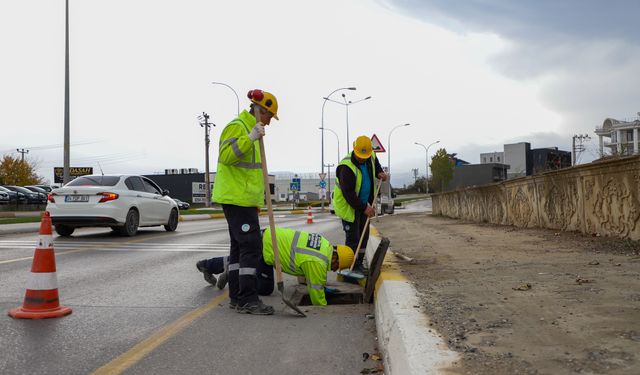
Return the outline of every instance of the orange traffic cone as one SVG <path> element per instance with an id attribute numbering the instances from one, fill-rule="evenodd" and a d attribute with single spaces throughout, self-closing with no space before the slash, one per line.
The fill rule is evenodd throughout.
<path id="1" fill-rule="evenodd" d="M 308 206 L 307 211 L 308 209 L 308 214 L 306 223 L 309 224 L 313 224 L 313 217 L 312 210 L 311 206 Z"/>
<path id="2" fill-rule="evenodd" d="M 8 315 L 14 318 L 37 319 L 61 317 L 72 313 L 71 308 L 59 305 L 54 249 L 52 241 L 52 226 L 49 212 L 45 211 L 41 223 L 39 234 L 39 240 L 35 251 L 30 275 L 27 282 L 27 287 L 23 304 L 22 306 L 9 311 Z"/>

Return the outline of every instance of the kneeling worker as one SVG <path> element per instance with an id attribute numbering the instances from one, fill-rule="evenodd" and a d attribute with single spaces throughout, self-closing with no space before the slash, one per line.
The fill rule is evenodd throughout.
<path id="1" fill-rule="evenodd" d="M 349 247 L 341 245 L 332 246 L 329 241 L 320 235 L 286 228 L 276 228 L 276 235 L 282 270 L 289 275 L 305 277 L 310 298 L 313 305 L 327 305 L 325 290 L 328 270 L 335 271 L 350 267 L 354 257 L 353 251 Z M 271 238 L 270 229 L 266 229 L 262 234 L 263 249 L 262 258 L 256 272 L 259 295 L 271 295 L 274 289 L 274 254 Z M 228 257 L 217 257 L 199 261 L 196 265 L 199 271 L 203 273 L 206 281 L 223 289 L 227 282 L 229 272 L 238 272 L 239 264 L 228 264 Z M 216 282 L 215 274 L 221 274 Z M 232 300 L 230 308 L 236 308 Z"/>

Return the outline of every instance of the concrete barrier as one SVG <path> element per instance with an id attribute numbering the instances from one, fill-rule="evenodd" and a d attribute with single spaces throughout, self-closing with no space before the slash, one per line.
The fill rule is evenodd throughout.
<path id="1" fill-rule="evenodd" d="M 420 307 L 420 302 L 416 290 L 411 284 L 400 272 L 398 267 L 388 254 L 376 285 L 374 297 L 376 323 L 379 347 L 383 355 L 386 374 L 407 375 L 446 374 L 445 369 L 452 366 L 459 358 L 458 353 L 450 350 L 444 340 L 433 330 L 429 330 L 429 321 L 426 314 Z M 367 261 L 371 263 L 372 255 L 382 240 L 380 233 L 372 226 L 369 241 L 366 249 Z"/>
<path id="2" fill-rule="evenodd" d="M 536 227 L 601 235 L 640 240 L 640 155 L 607 160 L 544 173 L 540 175 L 519 178 L 498 183 L 432 195 L 433 207 L 433 214 L 472 221 L 524 227 Z"/>

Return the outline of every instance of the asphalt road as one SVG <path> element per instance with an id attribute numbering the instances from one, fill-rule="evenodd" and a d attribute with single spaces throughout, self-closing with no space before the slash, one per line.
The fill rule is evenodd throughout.
<path id="1" fill-rule="evenodd" d="M 197 260 L 228 254 L 229 240 L 225 220 L 181 222 L 176 233 L 168 233 L 159 228 L 142 229 L 137 236 L 130 238 L 119 237 L 107 229 L 81 229 L 70 238 L 54 237 L 58 281 L 61 303 L 72 308 L 74 313 L 64 318 L 41 320 L 16 320 L 5 315 L 0 320 L 0 374 L 80 374 L 95 373 L 166 374 L 287 374 L 291 373 L 322 374 L 332 373 L 357 374 L 364 368 L 376 365 L 362 361 L 362 352 L 375 352 L 375 322 L 365 316 L 373 311 L 369 305 L 338 305 L 325 307 L 304 307 L 310 317 L 300 318 L 292 316 L 282 303 L 277 293 L 263 299 L 276 307 L 276 316 L 239 315 L 228 308 L 226 292 L 208 285 L 194 267 Z M 0 309 L 5 312 L 22 304 L 37 234 L 0 235 Z M 315 224 L 307 225 L 302 215 L 278 215 L 278 225 L 322 233 L 334 243 L 344 238 L 338 220 L 329 214 L 316 214 Z M 289 290 L 300 289 L 292 277 L 284 281 Z M 268 226 L 265 217 L 261 226 Z"/>

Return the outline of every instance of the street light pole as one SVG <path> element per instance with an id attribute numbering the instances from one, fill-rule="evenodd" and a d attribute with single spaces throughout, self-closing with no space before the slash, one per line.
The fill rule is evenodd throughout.
<path id="1" fill-rule="evenodd" d="M 388 146 L 387 150 L 388 154 L 387 153 L 388 157 L 387 170 L 388 174 L 389 186 L 391 186 L 391 178 L 390 157 L 390 142 L 391 136 L 394 130 L 401 127 L 405 127 L 410 125 L 410 123 L 406 123 L 394 127 L 390 132 L 388 138 L 387 146 Z"/>
<path id="2" fill-rule="evenodd" d="M 331 129 L 327 128 L 323 128 L 321 127 L 318 129 L 322 130 L 326 130 L 331 132 L 336 136 L 337 144 L 337 163 L 339 163 L 341 161 L 340 154 L 341 156 L 340 152 L 339 148 L 340 148 L 339 138 L 337 133 Z"/>
<path id="3" fill-rule="evenodd" d="M 417 142 L 413 142 L 417 145 L 419 145 L 425 148 L 426 158 L 426 192 L 428 195 L 428 178 L 429 174 L 428 169 L 429 169 L 428 156 L 428 150 L 431 146 L 440 142 L 439 140 L 438 140 L 426 146 L 423 144 Z"/>
<path id="4" fill-rule="evenodd" d="M 325 97 L 323 97 L 324 101 L 323 102 L 321 114 L 321 129 L 324 129 L 324 109 L 327 101 L 331 101 L 330 96 L 339 91 L 344 90 L 356 90 L 356 87 L 342 87 L 344 88 L 339 88 L 333 91 Z M 321 133 L 321 172 L 323 172 L 325 164 L 324 163 L 324 130 Z M 324 212 L 324 204 L 325 202 L 324 198 L 321 202 L 321 211 Z"/>
<path id="5" fill-rule="evenodd" d="M 219 82 L 211 82 L 212 84 L 217 85 L 221 85 L 226 87 L 233 91 L 234 95 L 235 94 L 237 102 L 237 115 L 239 115 L 239 98 L 237 92 L 229 85 L 225 83 Z"/>
<path id="6" fill-rule="evenodd" d="M 371 99 L 372 97 L 370 96 L 363 98 L 354 102 L 352 101 L 347 101 L 344 93 L 342 95 L 344 102 L 345 103 L 341 102 L 330 99 L 327 97 L 323 98 L 327 101 L 329 101 L 345 106 L 346 108 L 346 127 L 347 132 L 346 136 L 347 142 L 347 148 L 348 150 L 350 146 L 349 137 L 349 125 L 348 118 L 349 120 L 348 110 L 350 105 L 356 104 L 363 101 Z"/>

